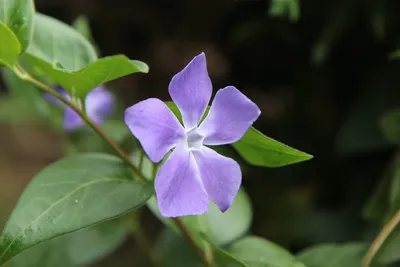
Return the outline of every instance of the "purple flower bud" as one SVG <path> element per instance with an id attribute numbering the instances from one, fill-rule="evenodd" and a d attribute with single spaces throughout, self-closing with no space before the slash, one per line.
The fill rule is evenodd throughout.
<path id="1" fill-rule="evenodd" d="M 106 89 L 102 86 L 99 86 L 88 93 L 85 99 L 85 106 L 87 115 L 97 124 L 102 124 L 105 119 L 111 115 L 114 109 L 115 99 L 113 95 Z M 70 108 L 65 105 L 59 100 L 50 94 L 46 94 L 45 97 L 49 102 L 64 108 L 64 112 L 63 129 L 69 132 L 76 130 L 81 127 L 85 125 L 84 121 L 80 117 L 74 110 Z M 56 87 L 55 90 L 61 94 L 65 99 L 71 100 L 71 98 L 64 89 L 60 87 Z"/>

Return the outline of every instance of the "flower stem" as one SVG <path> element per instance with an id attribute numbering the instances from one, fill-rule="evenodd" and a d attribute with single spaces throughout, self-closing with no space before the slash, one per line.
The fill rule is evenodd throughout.
<path id="1" fill-rule="evenodd" d="M 14 71 L 20 78 L 33 84 L 44 91 L 52 95 L 58 99 L 66 105 L 75 111 L 85 122 L 87 124 L 110 145 L 124 162 L 130 166 L 130 167 L 135 173 L 140 174 L 140 170 L 135 167 L 129 158 L 121 148 L 104 132 L 104 130 L 88 117 L 77 105 L 72 102 L 67 100 L 60 94 L 45 84 L 37 80 L 24 71 L 23 69 L 19 67 Z"/>
<path id="2" fill-rule="evenodd" d="M 34 78 L 26 72 L 20 66 L 16 66 L 13 70 L 15 74 L 19 76 L 23 80 L 27 81 L 33 84 L 42 90 L 52 95 L 58 99 L 63 103 L 72 109 L 99 135 L 111 146 L 122 160 L 139 176 L 143 179 L 146 180 L 141 170 L 137 168 L 131 161 L 128 155 L 106 134 L 101 127 L 100 127 L 87 116 L 78 106 L 64 98 L 63 96 L 44 83 Z M 174 218 L 174 221 L 182 233 L 184 237 L 188 240 L 190 244 L 203 260 L 207 265 L 211 266 L 202 250 L 196 243 L 189 232 L 186 227 L 179 218 Z"/>
<path id="3" fill-rule="evenodd" d="M 368 251 L 364 257 L 362 263 L 362 267 L 368 267 L 371 265 L 372 261 L 376 254 L 382 246 L 384 242 L 389 236 L 397 226 L 400 222 L 400 210 L 398 210 L 394 216 L 387 222 L 381 231 L 372 243 Z"/>

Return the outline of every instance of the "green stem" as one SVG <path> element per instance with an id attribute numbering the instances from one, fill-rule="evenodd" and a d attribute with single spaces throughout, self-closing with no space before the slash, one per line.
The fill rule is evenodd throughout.
<path id="1" fill-rule="evenodd" d="M 139 176 L 143 179 L 146 180 L 144 175 L 142 173 L 131 161 L 128 155 L 106 134 L 101 127 L 100 127 L 87 116 L 78 106 L 64 98 L 62 95 L 45 84 L 37 80 L 31 76 L 26 72 L 19 66 L 14 67 L 14 73 L 20 77 L 20 78 L 33 84 L 42 90 L 52 95 L 58 99 L 63 103 L 75 111 L 88 125 L 110 145 L 115 151 L 122 160 Z M 182 233 L 184 237 L 188 240 L 191 245 L 207 265 L 211 266 L 207 258 L 200 247 L 196 243 L 184 224 L 183 224 L 179 218 L 174 218 L 174 221 Z"/>

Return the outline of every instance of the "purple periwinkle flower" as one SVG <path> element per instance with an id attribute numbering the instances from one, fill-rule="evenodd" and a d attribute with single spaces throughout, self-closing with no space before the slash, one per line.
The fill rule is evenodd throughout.
<path id="1" fill-rule="evenodd" d="M 85 99 L 85 107 L 87 115 L 97 124 L 102 124 L 104 120 L 112 114 L 114 107 L 115 103 L 115 99 L 113 95 L 106 89 L 102 86 L 99 86 L 88 93 Z M 66 106 L 59 100 L 50 94 L 46 94 L 45 97 L 48 101 L 56 105 L 64 107 L 64 112 L 63 129 L 69 132 L 76 130 L 81 127 L 85 125 L 85 123 L 77 113 L 72 109 Z M 61 87 L 56 87 L 55 90 L 59 92 L 65 99 L 71 100 L 71 96 Z"/>
<path id="2" fill-rule="evenodd" d="M 133 134 L 140 142 L 151 161 L 158 162 L 172 149 L 174 149 L 167 160 L 161 167 L 155 179 L 155 190 L 160 212 L 164 217 L 172 217 L 201 214 L 207 211 L 211 199 L 222 212 L 226 211 L 231 205 L 239 189 L 242 177 L 240 167 L 236 161 L 221 155 L 206 146 L 231 144 L 239 140 L 258 117 L 260 113 L 259 107 L 234 87 L 229 85 L 217 92 L 207 116 L 200 125 L 200 121 L 210 100 L 212 92 L 212 84 L 208 74 L 205 53 L 197 56 L 180 72 L 173 77 L 169 85 L 169 94 L 181 112 L 183 121 L 183 127 L 164 102 L 155 98 L 149 98 L 130 107 L 125 111 L 125 122 Z"/>

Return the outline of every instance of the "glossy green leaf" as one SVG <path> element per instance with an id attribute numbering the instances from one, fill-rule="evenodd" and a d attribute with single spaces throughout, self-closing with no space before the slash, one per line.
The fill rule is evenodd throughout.
<path id="1" fill-rule="evenodd" d="M 253 127 L 251 127 L 240 140 L 232 144 L 233 146 L 243 158 L 249 163 L 256 166 L 271 167 L 278 167 L 305 161 L 311 159 L 313 156 L 290 147 L 264 135 Z M 179 110 L 173 102 L 167 100 L 166 104 L 171 110 L 182 124 L 182 118 Z M 202 118 L 203 120 L 207 115 L 209 110 L 209 106 Z"/>
<path id="2" fill-rule="evenodd" d="M 305 161 L 311 159 L 313 156 L 290 147 L 264 135 L 252 127 L 251 127 L 239 141 L 233 144 L 233 146 L 244 159 L 249 163 L 256 166 L 271 167 L 278 167 Z"/>
<path id="3" fill-rule="evenodd" d="M 64 23 L 51 17 L 36 12 L 35 18 L 33 39 L 27 51 L 27 54 L 40 60 L 46 63 L 51 67 L 71 72 L 80 70 L 97 59 L 95 51 L 91 44 L 81 35 L 76 30 Z"/>
<path id="4" fill-rule="evenodd" d="M 301 261 L 308 267 L 350 267 L 361 266 L 361 262 L 363 255 L 366 251 L 367 247 L 365 244 L 359 243 L 350 243 L 341 245 L 335 244 L 327 244 L 319 245 L 307 248 L 299 253 L 297 258 Z"/>
<path id="5" fill-rule="evenodd" d="M 122 215 L 143 205 L 153 193 L 152 186 L 147 182 L 135 179 L 130 171 L 122 161 L 113 156 L 102 154 L 84 154 L 65 158 L 49 166 L 35 176 L 22 195 L 8 221 L 0 238 L 0 265 L 26 249 L 52 238 L 79 230 Z"/>
<path id="6" fill-rule="evenodd" d="M 236 259 L 244 263 L 250 267 L 305 267 L 305 265 L 297 260 L 293 255 L 283 248 L 265 239 L 258 237 L 252 236 L 248 236 L 238 241 L 231 246 L 227 251 L 228 253 Z"/>
<path id="7" fill-rule="evenodd" d="M 32 38 L 33 28 L 34 5 L 33 0 L 0 0 L 0 22 L 2 22 L 10 28 L 17 38 L 21 47 L 19 53 L 24 52 L 28 46 Z M 1 34 L 0 37 L 1 43 L 4 40 Z"/>
<path id="8" fill-rule="evenodd" d="M 144 73 L 148 73 L 148 67 L 144 62 L 129 59 L 125 56 L 119 55 L 102 58 L 77 71 L 68 71 L 55 67 L 44 61 L 38 58 L 26 55 L 26 59 L 32 64 L 51 77 L 56 82 L 72 94 L 80 97 L 84 97 L 91 90 L 100 85 L 124 76 L 138 72 Z"/>
<path id="9" fill-rule="evenodd" d="M 0 66 L 4 65 L 12 69 L 15 64 L 21 51 L 21 47 L 19 42 L 17 38 L 11 30 L 4 24 L 0 21 Z"/>

